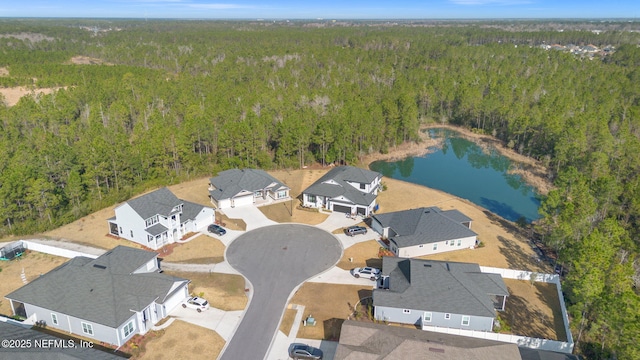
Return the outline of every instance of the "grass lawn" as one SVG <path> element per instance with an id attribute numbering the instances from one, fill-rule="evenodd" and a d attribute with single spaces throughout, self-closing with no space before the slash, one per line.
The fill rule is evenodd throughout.
<path id="1" fill-rule="evenodd" d="M 0 314 L 11 316 L 13 315 L 11 308 L 10 301 L 4 298 L 5 295 L 16 290 L 24 285 L 21 278 L 21 274 L 23 269 L 26 276 L 27 281 L 31 281 L 48 272 L 54 268 L 70 260 L 66 258 L 30 251 L 28 251 L 17 259 L 10 261 L 0 261 Z"/>
<path id="2" fill-rule="evenodd" d="M 303 338 L 314 339 L 335 340 L 339 339 L 341 325 L 352 313 L 357 303 L 363 298 L 372 296 L 372 286 L 341 285 L 318 283 L 305 283 L 296 293 L 291 300 L 291 304 L 299 304 L 305 306 L 305 312 L 303 315 L 303 321 L 307 316 L 312 315 L 316 320 L 316 326 L 300 326 L 297 337 Z"/>
<path id="3" fill-rule="evenodd" d="M 501 315 L 502 319 L 506 321 L 511 328 L 512 334 L 563 341 L 567 341 L 556 285 L 551 283 L 547 283 L 537 282 L 532 285 L 530 281 L 517 280 L 513 279 L 504 279 L 510 294 L 506 301 L 505 310 Z"/>
<path id="4" fill-rule="evenodd" d="M 293 203 L 288 201 L 259 207 L 258 209 L 268 218 L 273 221 L 280 223 L 299 223 L 311 225 L 316 225 L 322 223 L 329 215 L 321 213 L 314 209 L 304 209 L 300 208 L 298 199 L 294 199 Z"/>
<path id="5" fill-rule="evenodd" d="M 345 270 L 349 270 L 356 267 L 360 267 L 371 266 L 379 268 L 381 267 L 382 263 L 381 259 L 377 257 L 380 245 L 377 241 L 371 240 L 356 244 L 344 250 L 343 256 L 337 265 L 339 267 Z M 349 261 L 350 257 L 354 261 Z"/>
<path id="6" fill-rule="evenodd" d="M 227 216 L 219 211 L 216 211 L 216 221 L 220 223 L 220 225 L 227 229 L 234 230 L 246 231 L 246 223 L 241 219 L 232 219 Z"/>
<path id="7" fill-rule="evenodd" d="M 219 263 L 224 260 L 225 245 L 220 241 L 212 237 L 205 235 L 201 235 L 186 243 L 180 243 L 176 245 L 168 255 L 160 255 L 166 262 L 204 264 Z"/>
<path id="8" fill-rule="evenodd" d="M 166 359 L 168 360 L 190 358 L 205 358 L 216 359 L 220 353 L 225 344 L 224 339 L 219 335 L 215 331 L 184 322 L 180 320 L 175 320 L 169 327 L 158 332 L 157 336 L 147 342 L 144 346 L 143 352 L 138 356 L 132 357 L 132 359 L 148 359 L 159 360 Z"/>
<path id="9" fill-rule="evenodd" d="M 285 311 L 282 320 L 280 324 L 279 330 L 283 332 L 284 334 L 288 336 L 292 328 L 295 317 L 297 313 L 297 310 L 288 307 Z"/>
<path id="10" fill-rule="evenodd" d="M 182 272 L 173 272 L 165 271 L 166 274 L 191 280 L 189 287 L 190 294 L 201 296 L 208 300 L 211 306 L 226 311 L 244 310 L 247 304 L 248 300 L 244 290 L 245 288 L 245 281 L 243 277 L 239 275 L 212 273 Z"/>

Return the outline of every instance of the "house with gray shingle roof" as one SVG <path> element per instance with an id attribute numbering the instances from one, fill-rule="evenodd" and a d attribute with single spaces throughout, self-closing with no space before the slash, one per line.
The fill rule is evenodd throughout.
<path id="1" fill-rule="evenodd" d="M 158 253 L 122 246 L 118 246 L 95 259 L 84 257 L 76 257 L 5 296 L 9 300 L 14 313 L 44 323 L 48 327 L 117 346 L 121 346 L 136 334 L 144 334 L 165 317 L 188 297 L 188 286 L 189 280 L 160 273 Z"/>
<path id="2" fill-rule="evenodd" d="M 202 205 L 179 199 L 169 190 L 165 187 L 127 201 L 115 208 L 115 216 L 108 220 L 109 234 L 135 242 L 151 249 L 156 250 L 179 239 L 189 232 L 196 232 L 215 222 L 215 213 L 213 209 Z"/>
<path id="3" fill-rule="evenodd" d="M 209 189 L 209 197 L 216 208 L 222 209 L 239 206 L 268 204 L 273 201 L 282 201 L 290 199 L 290 189 L 284 184 L 264 171 L 256 169 L 231 169 L 218 173 L 218 176 L 210 178 Z"/>
<path id="4" fill-rule="evenodd" d="M 450 251 L 475 247 L 478 235 L 470 229 L 472 220 L 458 210 L 451 210 L 443 211 L 437 207 L 425 207 L 416 209 L 372 215 L 371 227 L 389 241 L 389 248 L 396 256 L 405 257 L 415 257 Z"/>
<path id="5" fill-rule="evenodd" d="M 441 261 L 411 259 L 392 257 L 383 257 L 382 275 L 378 288 L 373 290 L 374 316 L 376 320 L 424 326 L 433 326 L 473 330 L 492 331 L 497 311 L 504 311 L 508 290 L 500 274 L 482 273 L 478 264 Z"/>
<path id="6" fill-rule="evenodd" d="M 368 216 L 372 214 L 376 207 L 376 200 L 379 189 L 382 176 L 380 173 L 351 166 L 340 166 L 332 169 L 302 192 L 302 198 L 303 206 L 315 208 L 323 208 L 331 211 Z"/>

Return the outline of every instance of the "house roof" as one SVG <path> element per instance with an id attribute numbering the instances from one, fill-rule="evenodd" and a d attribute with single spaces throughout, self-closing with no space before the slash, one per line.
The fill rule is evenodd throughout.
<path id="1" fill-rule="evenodd" d="M 2 334 L 3 338 L 15 340 L 31 340 L 31 347 L 18 347 L 12 348 L 6 347 L 0 348 L 0 354 L 4 357 L 16 360 L 115 360 L 124 358 L 114 354 L 94 348 L 78 346 L 74 347 L 52 346 L 44 348 L 34 346 L 35 340 L 45 343 L 49 340 L 61 341 L 63 339 L 33 329 L 0 321 L 0 334 Z M 73 344 L 78 345 L 77 339 Z"/>
<path id="2" fill-rule="evenodd" d="M 517 345 L 509 343 L 495 341 L 398 327 L 348 320 L 342 326 L 339 342 L 334 359 L 339 360 L 400 360 L 416 358 L 417 354 L 426 359 L 449 360 L 467 359 L 472 360 L 509 360 L 520 359 Z"/>
<path id="3" fill-rule="evenodd" d="M 153 302 L 161 304 L 176 288 L 176 284 L 186 284 L 188 280 L 154 272 L 150 273 L 133 273 L 149 261 L 157 257 L 156 253 L 123 246 L 119 246 L 97 258 L 76 257 L 9 294 L 5 296 L 11 299 L 114 328 L 118 327 L 133 315 L 132 311 L 140 311 Z"/>
<path id="4" fill-rule="evenodd" d="M 535 349 L 520 347 L 519 349 L 522 360 L 579 360 L 579 357 L 575 355 L 557 352 Z"/>
<path id="5" fill-rule="evenodd" d="M 178 199 L 168 188 L 164 187 L 126 202 L 144 219 L 147 219 L 157 214 L 166 216 L 170 215 L 173 209 L 177 206 L 183 203 L 183 200 Z"/>
<path id="6" fill-rule="evenodd" d="M 410 259 L 392 257 L 383 257 L 382 274 L 389 277 L 389 289 L 375 289 L 373 293 L 373 306 L 384 306 L 388 307 L 487 317 L 495 318 L 495 311 L 491 295 L 509 295 L 507 288 L 500 275 L 494 274 L 482 273 L 478 264 L 428 260 Z"/>
<path id="7" fill-rule="evenodd" d="M 457 210 L 443 211 L 436 207 L 426 207 L 415 209 L 373 215 L 373 218 L 379 222 L 383 227 L 393 230 L 388 234 L 400 248 L 405 247 L 475 236 L 478 235 L 463 224 L 472 220 Z"/>
<path id="8" fill-rule="evenodd" d="M 183 207 L 182 211 L 181 220 L 183 222 L 189 220 L 195 220 L 196 216 L 200 213 L 205 206 L 198 204 L 186 201 L 183 201 Z"/>
<path id="9" fill-rule="evenodd" d="M 260 190 L 269 189 L 275 191 L 280 189 L 285 190 L 289 189 L 286 185 L 264 171 L 257 169 L 230 169 L 219 173 L 216 177 L 210 178 L 210 183 L 216 189 L 208 191 L 213 199 L 218 200 L 231 198 L 244 191 L 253 192 Z"/>
<path id="10" fill-rule="evenodd" d="M 332 169 L 302 192 L 304 193 L 332 198 L 343 196 L 354 204 L 361 205 L 370 205 L 376 199 L 376 195 L 372 193 L 365 193 L 346 182 L 351 182 L 365 184 L 370 184 L 377 178 L 382 176 L 380 173 L 351 166 L 340 166 Z"/>

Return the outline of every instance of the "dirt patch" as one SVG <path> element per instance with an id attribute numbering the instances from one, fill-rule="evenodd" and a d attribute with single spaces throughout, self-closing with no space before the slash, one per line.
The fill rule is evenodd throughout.
<path id="1" fill-rule="evenodd" d="M 244 310 L 248 301 L 245 292 L 245 281 L 243 277 L 239 275 L 214 273 L 178 272 L 173 272 L 165 271 L 166 274 L 191 280 L 189 287 L 190 294 L 201 296 L 208 300 L 211 306 L 226 311 Z"/>
<path id="2" fill-rule="evenodd" d="M 301 223 L 311 225 L 316 225 L 322 223 L 328 216 L 327 214 L 321 213 L 316 209 L 305 209 L 295 205 L 298 201 L 296 198 L 293 202 L 289 201 L 259 207 L 258 209 L 268 218 L 273 221 L 280 223 L 292 223 L 290 222 Z"/>
<path id="3" fill-rule="evenodd" d="M 67 258 L 59 257 L 32 251 L 28 251 L 17 259 L 10 261 L 0 261 L 0 314 L 11 316 L 13 315 L 11 308 L 10 301 L 3 297 L 12 292 L 25 285 L 22 280 L 21 275 L 23 270 L 28 282 L 32 281 L 42 275 L 69 260 Z"/>
<path id="4" fill-rule="evenodd" d="M 36 96 L 42 94 L 46 95 L 52 93 L 57 90 L 61 89 L 62 87 L 51 88 L 31 89 L 24 87 L 14 87 L 12 88 L 0 88 L 0 94 L 4 97 L 4 101 L 6 105 L 10 107 L 16 105 L 20 99 L 24 96 L 31 95 Z"/>
<path id="5" fill-rule="evenodd" d="M 340 269 L 349 270 L 358 267 L 370 266 L 380 268 L 381 266 L 381 259 L 377 257 L 378 251 L 381 245 L 376 240 L 369 240 L 371 241 L 362 242 L 349 247 L 350 248 L 345 249 L 343 256 L 337 265 Z"/>
<path id="6" fill-rule="evenodd" d="M 75 56 L 71 58 L 70 62 L 71 64 L 80 65 L 114 65 L 97 58 L 87 57 L 89 56 Z"/>
<path id="7" fill-rule="evenodd" d="M 511 330 L 511 334 L 562 341 L 567 341 L 564 326 L 556 284 L 537 282 L 533 284 L 529 281 L 525 281 L 512 279 L 504 279 L 510 294 L 506 301 L 505 310 L 501 315 L 501 318 L 506 321 Z"/>
<path id="8" fill-rule="evenodd" d="M 9 71 L 8 68 L 4 67 L 0 67 L 0 76 L 7 76 L 9 75 Z"/>
<path id="9" fill-rule="evenodd" d="M 206 354 L 207 358 L 217 358 L 225 344 L 224 339 L 219 335 L 215 331 L 184 322 L 180 320 L 176 320 L 167 328 L 162 330 L 162 334 L 153 339 L 146 344 L 144 353 L 139 356 L 133 357 L 131 359 L 168 359 L 168 360 L 185 358 L 185 354 L 198 354 L 202 355 Z"/>
<path id="10" fill-rule="evenodd" d="M 169 186 L 168 187 L 170 191 L 171 191 L 180 199 L 196 203 L 202 205 L 212 207 L 212 204 L 209 198 L 208 185 L 209 187 L 209 177 L 203 177 Z"/>
<path id="11" fill-rule="evenodd" d="M 209 264 L 222 262 L 224 258 L 225 245 L 220 241 L 206 235 L 201 235 L 186 243 L 180 243 L 175 246 L 170 254 L 163 257 L 165 261 L 169 262 L 182 263 Z"/>
<path id="12" fill-rule="evenodd" d="M 31 33 L 21 32 L 23 33 L 13 34 L 0 34 L 0 38 L 14 38 L 20 40 L 27 40 L 31 42 L 50 41 L 56 40 L 52 37 L 50 37 L 43 34 L 37 33 Z"/>
<path id="13" fill-rule="evenodd" d="M 301 192 L 312 184 L 328 171 L 332 167 L 326 167 L 323 169 L 315 169 L 287 170 L 269 171 L 268 173 L 285 184 L 290 188 L 290 195 L 292 198 L 300 200 L 299 196 L 303 193 Z"/>
<path id="14" fill-rule="evenodd" d="M 246 231 L 246 222 L 242 219 L 233 219 L 224 214 L 219 211 L 216 211 L 216 223 L 223 227 L 231 230 L 235 230 Z"/>
<path id="15" fill-rule="evenodd" d="M 297 310 L 295 310 L 291 308 L 287 308 L 284 314 L 280 324 L 279 330 L 285 334 L 287 336 L 289 336 L 289 334 L 292 328 L 295 317 L 297 314 Z"/>
<path id="16" fill-rule="evenodd" d="M 341 285 L 317 283 L 305 283 L 295 294 L 291 300 L 291 304 L 299 304 L 305 306 L 305 312 L 303 315 L 303 320 L 312 315 L 316 321 L 316 326 L 300 326 L 297 337 L 302 338 L 314 339 L 335 340 L 339 339 L 341 325 L 352 313 L 357 303 L 363 298 L 370 297 L 372 292 L 372 288 L 352 285 Z"/>

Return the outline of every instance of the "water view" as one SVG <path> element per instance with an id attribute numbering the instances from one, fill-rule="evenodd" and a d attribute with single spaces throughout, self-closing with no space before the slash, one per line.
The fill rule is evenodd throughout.
<path id="1" fill-rule="evenodd" d="M 523 217 L 529 222 L 539 218 L 538 210 L 540 202 L 533 188 L 525 183 L 520 176 L 506 173 L 512 161 L 493 150 L 487 152 L 471 141 L 458 137 L 457 132 L 441 129 L 430 129 L 430 137 L 444 137 L 443 147 L 425 155 L 392 162 L 378 161 L 371 164 L 370 168 L 381 173 L 385 176 L 410 182 L 441 190 L 459 197 L 467 199 L 508 220 L 515 221 Z"/>

